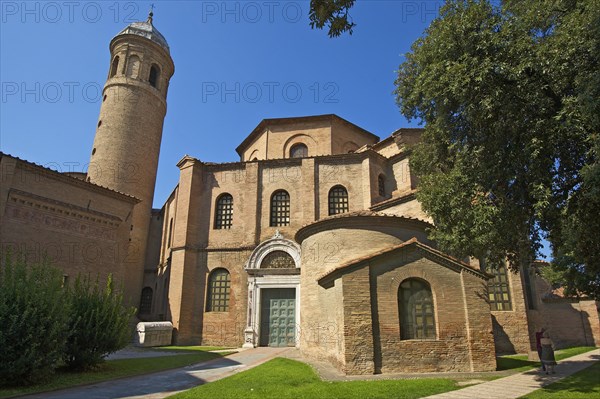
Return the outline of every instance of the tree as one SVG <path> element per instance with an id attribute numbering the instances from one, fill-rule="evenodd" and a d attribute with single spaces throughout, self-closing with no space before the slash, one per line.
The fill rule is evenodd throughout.
<path id="1" fill-rule="evenodd" d="M 122 291 L 115 289 L 111 274 L 109 274 L 105 288 L 101 289 L 97 280 L 93 285 L 89 277 L 82 278 L 78 277 L 73 287 L 69 289 L 70 311 L 68 335 L 64 357 L 65 362 L 69 368 L 81 370 L 92 368 L 102 362 L 107 355 L 125 347 L 131 340 L 130 321 L 136 309 L 124 307 Z"/>
<path id="2" fill-rule="evenodd" d="M 507 256 L 512 270 L 533 260 L 539 253 L 541 239 L 548 238 L 553 246 L 556 268 L 564 270 L 563 279 L 571 292 L 579 291 L 600 298 L 600 223 L 600 168 L 598 161 L 600 116 L 600 1 L 544 0 L 540 2 L 506 1 L 496 8 L 489 1 L 449 0 L 422 37 L 416 41 L 398 72 L 396 95 L 402 114 L 425 124 L 423 141 L 412 150 L 411 167 L 420 178 L 418 198 L 437 226 L 431 236 L 445 249 L 460 256 L 477 256 L 492 264 Z"/>
<path id="3" fill-rule="evenodd" d="M 411 168 L 420 178 L 418 198 L 437 226 L 431 235 L 444 249 L 458 256 L 473 256 L 485 259 L 487 264 L 496 264 L 507 256 L 512 271 L 538 257 L 542 239 L 549 239 L 553 249 L 553 282 L 563 284 L 568 295 L 586 294 L 600 300 L 600 61 L 600 0 L 541 0 L 537 2 L 506 0 L 495 5 L 488 0 L 447 0 L 438 17 L 415 43 L 398 72 L 396 95 L 398 107 L 405 116 L 425 124 L 423 142 L 414 148 L 410 161 Z M 321 0 L 311 2 L 311 27 L 329 27 L 329 37 L 336 37 L 355 26 L 346 16 L 354 1 Z"/>
<path id="4" fill-rule="evenodd" d="M 46 261 L 28 264 L 23 256 L 13 256 L 9 253 L 0 253 L 0 386 L 17 385 L 25 385 L 43 380 L 50 376 L 60 362 L 65 344 L 69 308 L 62 282 L 62 273 Z"/>
<path id="5" fill-rule="evenodd" d="M 309 17 L 311 28 L 315 28 L 322 29 L 327 26 L 329 38 L 338 37 L 343 33 L 347 32 L 351 35 L 355 26 L 349 14 L 349 10 L 353 7 L 355 0 L 311 0 L 310 4 Z"/>

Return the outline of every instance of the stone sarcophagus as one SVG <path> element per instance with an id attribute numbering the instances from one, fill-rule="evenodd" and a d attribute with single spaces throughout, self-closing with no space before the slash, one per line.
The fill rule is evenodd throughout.
<path id="1" fill-rule="evenodd" d="M 146 347 L 163 346 L 171 345 L 172 341 L 172 336 L 173 326 L 171 322 L 139 322 L 136 327 L 137 337 L 136 342 L 138 346 Z"/>

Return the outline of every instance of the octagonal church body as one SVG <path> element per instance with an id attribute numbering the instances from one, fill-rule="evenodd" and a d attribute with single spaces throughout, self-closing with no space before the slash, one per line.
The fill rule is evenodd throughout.
<path id="1" fill-rule="evenodd" d="M 438 250 L 426 233 L 433 225 L 415 197 L 418 180 L 408 168 L 409 147 L 420 140 L 421 129 L 399 129 L 384 139 L 334 114 L 262 120 L 237 148 L 239 163 L 208 163 L 187 155 L 179 161 L 180 180 L 161 209 L 151 209 L 170 78 L 175 70 L 166 39 L 156 29 L 151 13 L 147 21 L 130 24 L 111 41 L 109 71 L 87 175 L 59 173 L 2 153 L 3 180 L 0 201 L 2 244 L 32 253 L 31 241 L 45 246 L 71 244 L 73 256 L 64 257 L 64 251 L 49 254 L 64 273 L 66 284 L 79 273 L 99 273 L 102 279 L 110 273 L 123 282 L 126 295 L 138 308 L 137 319 L 148 321 L 172 320 L 175 344 L 245 346 L 295 346 L 307 357 L 329 361 L 347 374 L 399 372 L 460 371 L 490 371 L 496 369 L 495 354 L 535 351 L 534 331 L 546 326 L 558 346 L 600 344 L 597 303 L 590 300 L 566 301 L 534 273 L 536 265 L 525 265 L 519 274 L 507 273 L 505 266 L 486 272 L 476 259 L 456 259 Z M 99 248 L 102 256 L 85 256 L 89 247 Z"/>

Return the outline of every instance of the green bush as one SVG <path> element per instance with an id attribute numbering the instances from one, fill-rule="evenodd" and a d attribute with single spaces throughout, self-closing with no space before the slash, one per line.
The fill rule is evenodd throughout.
<path id="1" fill-rule="evenodd" d="M 43 380 L 53 373 L 64 352 L 69 309 L 65 291 L 62 287 L 62 273 L 45 261 L 38 264 L 28 265 L 25 259 L 18 257 L 13 258 L 10 254 L 0 254 L 0 386 L 23 385 Z"/>
<path id="2" fill-rule="evenodd" d="M 131 340 L 130 320 L 134 313 L 134 308 L 126 308 L 123 304 L 123 296 L 120 290 L 115 290 L 111 275 L 109 276 L 105 288 L 101 290 L 97 280 L 93 285 L 88 277 L 82 279 L 78 277 L 73 287 L 69 289 L 70 309 L 69 331 L 64 359 L 68 367 L 72 369 L 89 369 L 103 362 L 105 356 L 125 347 Z"/>

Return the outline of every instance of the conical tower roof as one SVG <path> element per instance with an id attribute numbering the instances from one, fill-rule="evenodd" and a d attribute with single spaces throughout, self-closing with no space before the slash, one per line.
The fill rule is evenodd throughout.
<path id="1" fill-rule="evenodd" d="M 124 35 L 136 35 L 144 37 L 154 42 L 159 45 L 169 53 L 170 53 L 170 49 L 164 36 L 154 27 L 153 22 L 153 13 L 154 12 L 150 11 L 147 21 L 143 22 L 134 22 L 129 25 L 115 36 L 115 38 Z"/>

